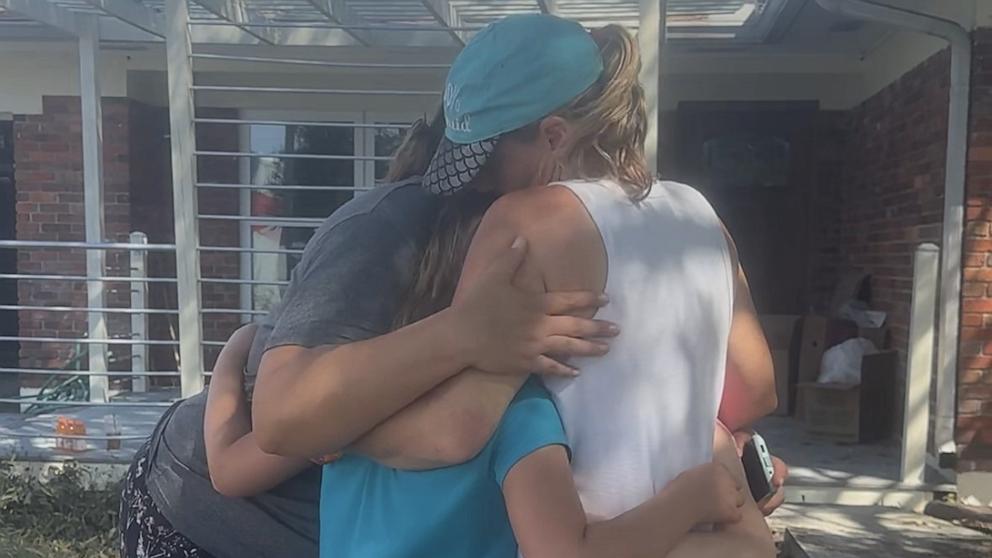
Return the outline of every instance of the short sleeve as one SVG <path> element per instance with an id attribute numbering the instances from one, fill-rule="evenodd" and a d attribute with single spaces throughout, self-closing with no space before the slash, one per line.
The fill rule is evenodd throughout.
<path id="1" fill-rule="evenodd" d="M 568 445 L 560 416 L 550 394 L 537 379 L 532 377 L 524 385 L 509 406 L 493 438 L 492 459 L 494 476 L 501 487 L 508 473 L 523 458 L 546 446 L 561 445 L 568 451 Z"/>
<path id="2" fill-rule="evenodd" d="M 305 249 L 303 259 L 294 271 L 280 308 L 276 311 L 265 349 L 285 345 L 298 345 L 307 347 L 342 344 L 371 338 L 388 332 L 419 261 L 417 247 L 408 234 L 403 234 L 391 220 L 382 218 L 377 211 L 353 216 L 318 232 Z"/>

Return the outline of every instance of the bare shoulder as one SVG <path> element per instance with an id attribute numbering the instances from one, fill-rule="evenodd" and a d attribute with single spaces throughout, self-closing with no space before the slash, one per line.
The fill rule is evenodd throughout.
<path id="1" fill-rule="evenodd" d="M 533 240 L 544 243 L 558 242 L 569 237 L 577 231 L 586 228 L 594 228 L 595 226 L 584 205 L 570 189 L 562 185 L 550 185 L 512 192 L 501 197 L 489 211 L 500 219 L 513 224 L 515 228 L 525 235 L 540 233 L 542 237 Z"/>
<path id="2" fill-rule="evenodd" d="M 583 204 L 570 189 L 561 185 L 551 185 L 512 192 L 503 196 L 493 204 L 485 218 L 492 226 L 513 232 L 514 236 L 521 236 L 527 239 L 533 263 L 540 271 L 546 286 L 551 289 L 602 289 L 605 285 L 605 251 L 598 229 Z"/>

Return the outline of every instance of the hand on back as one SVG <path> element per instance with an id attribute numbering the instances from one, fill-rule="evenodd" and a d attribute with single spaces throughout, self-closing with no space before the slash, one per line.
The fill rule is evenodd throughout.
<path id="1" fill-rule="evenodd" d="M 578 371 L 563 362 L 570 357 L 604 355 L 609 349 L 604 340 L 620 333 L 618 327 L 608 322 L 580 317 L 576 314 L 604 306 L 608 301 L 602 293 L 582 291 L 539 293 L 529 291 L 514 284 L 514 277 L 524 261 L 526 242 L 519 237 L 510 249 L 492 263 L 451 307 L 459 315 L 459 336 L 471 354 L 474 366 L 490 373 L 513 374 L 534 373 L 567 376 L 575 376 Z"/>

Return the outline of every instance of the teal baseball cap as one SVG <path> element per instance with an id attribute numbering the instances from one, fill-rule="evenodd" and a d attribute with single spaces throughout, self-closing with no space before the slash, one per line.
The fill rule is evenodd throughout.
<path id="1" fill-rule="evenodd" d="M 596 82 L 603 70 L 603 61 L 597 45 L 588 32 L 578 23 L 550 15 L 529 14 L 506 17 L 487 26 L 472 38 L 455 59 L 446 80 L 443 96 L 445 134 L 424 176 L 424 187 L 435 194 L 447 195 L 461 190 L 474 178 L 493 152 L 500 136 L 542 119 L 576 98 Z"/>

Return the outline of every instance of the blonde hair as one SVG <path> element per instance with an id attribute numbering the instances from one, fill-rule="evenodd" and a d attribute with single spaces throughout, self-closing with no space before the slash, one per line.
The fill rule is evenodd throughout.
<path id="1" fill-rule="evenodd" d="M 589 31 L 599 48 L 603 59 L 604 70 L 598 80 L 581 95 L 555 114 L 569 122 L 572 128 L 562 163 L 567 174 L 581 178 L 596 179 L 606 177 L 616 179 L 632 199 L 640 200 L 647 196 L 654 181 L 653 172 L 648 169 L 644 152 L 644 145 L 648 124 L 644 90 L 638 81 L 641 64 L 639 49 L 632 35 L 619 25 L 610 25 Z"/>
<path id="2" fill-rule="evenodd" d="M 555 113 L 569 122 L 573 129 L 562 163 L 569 174 L 582 178 L 612 178 L 618 181 L 632 200 L 642 200 L 650 191 L 654 179 L 647 167 L 644 152 L 647 121 L 644 93 L 638 80 L 640 58 L 637 46 L 630 34 L 620 26 L 612 25 L 590 31 L 603 57 L 604 70 L 598 80 L 580 96 Z M 470 187 L 444 200 L 416 274 L 394 320 L 394 327 L 398 328 L 437 312 L 450 305 L 469 246 L 483 215 L 496 197 L 495 192 L 482 192 Z M 407 141 L 414 141 L 407 154 L 402 147 L 395 157 L 396 168 L 421 166 L 421 147 L 435 145 L 443 131 L 443 122 L 438 121 L 439 115 L 429 127 L 412 131 Z M 513 134 L 525 140 L 537 132 L 538 121 L 502 137 L 508 140 Z M 483 169 L 499 164 L 498 153 Z M 428 163 L 433 149 L 425 156 Z"/>

